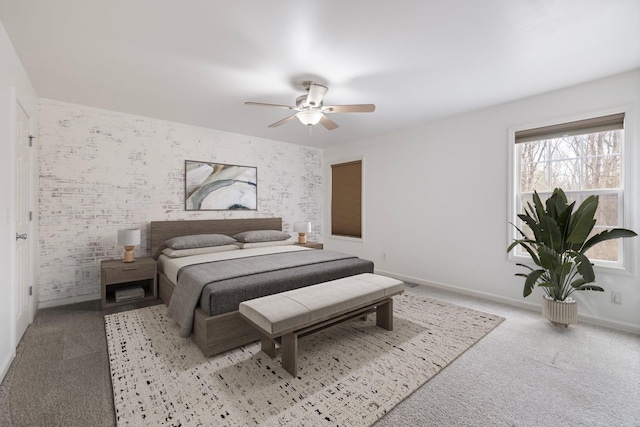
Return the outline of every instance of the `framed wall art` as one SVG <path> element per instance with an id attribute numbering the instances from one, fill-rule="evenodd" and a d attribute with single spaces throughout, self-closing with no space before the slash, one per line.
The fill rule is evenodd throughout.
<path id="1" fill-rule="evenodd" d="M 200 210 L 257 210 L 257 167 L 185 160 L 185 210 L 189 211 Z"/>

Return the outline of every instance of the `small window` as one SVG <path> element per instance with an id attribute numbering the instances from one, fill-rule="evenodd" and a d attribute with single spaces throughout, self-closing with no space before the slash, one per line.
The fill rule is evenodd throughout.
<path id="1" fill-rule="evenodd" d="M 362 160 L 331 165 L 331 221 L 332 235 L 358 238 L 362 238 Z"/>
<path id="2" fill-rule="evenodd" d="M 532 202 L 533 191 L 537 191 L 543 201 L 550 196 L 554 188 L 562 188 L 570 201 L 576 201 L 576 207 L 587 197 L 593 194 L 599 196 L 599 204 L 596 216 L 597 222 L 592 234 L 616 227 L 624 227 L 624 197 L 623 162 L 624 113 L 601 117 L 515 132 L 515 205 L 516 213 L 520 213 L 528 202 Z M 623 265 L 623 239 L 615 239 L 601 244 L 589 250 L 588 255 L 593 262 L 603 265 Z M 526 229 L 518 218 L 513 218 L 514 223 L 526 233 Z M 519 247 L 518 255 L 526 255 Z"/>

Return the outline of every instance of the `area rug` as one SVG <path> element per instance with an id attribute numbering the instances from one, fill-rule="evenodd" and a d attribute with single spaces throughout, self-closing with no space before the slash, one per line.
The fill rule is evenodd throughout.
<path id="1" fill-rule="evenodd" d="M 155 425 L 178 426 L 202 425 L 231 426 L 367 426 L 372 424 L 469 348 L 504 320 L 500 317 L 443 302 L 405 293 L 394 298 L 394 331 L 388 331 L 375 326 L 375 314 L 364 320 L 353 320 L 299 340 L 298 375 L 295 379 L 280 366 L 280 355 L 273 359 L 260 351 L 259 342 L 206 359 L 191 339 L 179 338 L 176 324 L 165 316 L 166 306 L 160 305 L 105 316 L 105 322 L 117 423 L 121 426 Z"/>

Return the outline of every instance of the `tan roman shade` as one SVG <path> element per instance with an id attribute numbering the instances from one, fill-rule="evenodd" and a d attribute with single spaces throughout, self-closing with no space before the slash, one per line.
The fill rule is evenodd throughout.
<path id="1" fill-rule="evenodd" d="M 362 161 L 354 161 L 346 163 L 332 165 L 332 184 L 331 215 L 332 235 L 336 235 L 361 238 L 362 236 Z"/>
<path id="2" fill-rule="evenodd" d="M 568 136 L 600 132 L 623 129 L 625 113 L 621 113 L 611 115 L 582 120 L 520 131 L 515 132 L 515 142 L 519 143 L 556 138 L 564 136 Z"/>

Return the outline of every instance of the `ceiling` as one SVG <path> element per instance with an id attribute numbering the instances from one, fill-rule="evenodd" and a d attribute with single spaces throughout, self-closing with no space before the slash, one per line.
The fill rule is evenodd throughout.
<path id="1" fill-rule="evenodd" d="M 582 83 L 640 67 L 640 0 L 315 0 L 250 0 L 236 1 L 188 0 L 0 0 L 0 17 L 39 96 L 91 106 L 304 145 L 326 147 L 367 138 L 440 118 Z M 305 79 L 329 86 L 324 104 L 376 103 L 375 113 L 350 113 L 330 115 L 341 126 L 332 132 L 316 125 L 311 131 L 295 120 L 273 129 L 266 126 L 291 114 L 287 110 L 243 105 L 248 101 L 293 105 Z"/>

